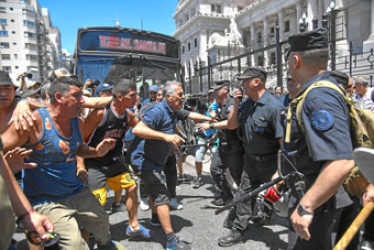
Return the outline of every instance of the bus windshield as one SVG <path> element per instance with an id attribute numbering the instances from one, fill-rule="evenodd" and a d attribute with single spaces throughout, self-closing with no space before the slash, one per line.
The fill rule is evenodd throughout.
<path id="1" fill-rule="evenodd" d="M 139 89 L 143 86 L 149 86 L 155 84 L 159 85 L 169 80 L 179 80 L 180 68 L 178 50 L 179 52 L 179 44 L 174 38 L 157 33 L 117 28 L 85 28 L 78 31 L 77 41 L 75 55 L 76 64 L 75 68 L 75 72 L 83 82 L 89 79 L 95 81 L 112 83 L 121 78 L 130 78 L 136 83 Z"/>

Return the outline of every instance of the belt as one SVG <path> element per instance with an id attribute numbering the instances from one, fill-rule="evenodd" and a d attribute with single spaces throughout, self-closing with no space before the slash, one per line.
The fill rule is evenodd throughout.
<path id="1" fill-rule="evenodd" d="M 248 155 L 254 160 L 260 162 L 264 162 L 274 160 L 278 159 L 277 158 L 277 153 L 273 153 L 275 154 L 260 155 L 250 154 Z"/>

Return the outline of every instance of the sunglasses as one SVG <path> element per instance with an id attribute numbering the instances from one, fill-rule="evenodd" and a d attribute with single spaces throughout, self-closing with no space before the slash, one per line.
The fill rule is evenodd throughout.
<path id="1" fill-rule="evenodd" d="M 180 92 L 175 94 L 179 97 L 183 97 L 184 96 L 184 92 Z"/>

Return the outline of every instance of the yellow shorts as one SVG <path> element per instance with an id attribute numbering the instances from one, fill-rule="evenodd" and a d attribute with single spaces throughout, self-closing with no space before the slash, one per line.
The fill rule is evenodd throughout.
<path id="1" fill-rule="evenodd" d="M 111 177 L 106 180 L 106 183 L 114 192 L 136 185 L 136 183 L 129 172 L 126 172 L 122 174 L 114 177 Z M 105 185 L 104 187 L 91 191 L 94 195 L 99 201 L 102 207 L 106 204 L 107 194 L 107 188 Z"/>

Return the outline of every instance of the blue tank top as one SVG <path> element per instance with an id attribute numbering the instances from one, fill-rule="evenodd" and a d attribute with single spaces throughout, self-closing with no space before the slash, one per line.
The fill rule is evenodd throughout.
<path id="1" fill-rule="evenodd" d="M 66 138 L 59 133 L 54 124 L 48 112 L 44 107 L 37 110 L 41 116 L 43 123 L 43 129 L 41 137 L 38 142 L 28 147 L 34 151 L 27 161 L 37 163 L 37 167 L 33 169 L 28 169 L 23 171 L 23 188 L 24 192 L 30 201 L 32 205 L 42 204 L 48 202 L 61 200 L 77 194 L 82 188 L 83 184 L 76 174 L 76 155 L 78 147 L 82 140 L 79 128 L 78 118 L 71 119 L 72 135 L 70 138 Z"/>

